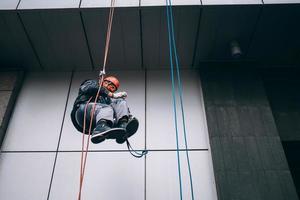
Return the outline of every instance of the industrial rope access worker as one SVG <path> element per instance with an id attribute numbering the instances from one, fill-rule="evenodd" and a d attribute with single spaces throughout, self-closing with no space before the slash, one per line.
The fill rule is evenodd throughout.
<path id="1" fill-rule="evenodd" d="M 137 119 L 130 114 L 129 108 L 125 99 L 127 96 L 127 92 L 116 92 L 120 85 L 120 83 L 116 77 L 110 76 L 105 78 L 100 89 L 99 96 L 95 108 L 92 125 L 93 130 L 91 134 L 91 141 L 94 143 L 98 143 L 102 142 L 106 139 L 116 139 L 116 142 L 120 144 L 124 143 L 128 137 L 132 136 L 137 130 L 139 124 Z M 91 114 L 95 100 L 97 92 L 99 88 L 99 82 L 95 80 L 85 80 L 80 86 L 79 91 L 72 110 L 71 115 L 72 122 L 77 130 L 83 133 L 88 134 L 89 125 L 90 125 Z M 87 129 L 83 131 L 83 126 L 84 120 L 86 120 L 86 125 Z M 87 110 L 86 119 L 84 117 L 85 108 L 87 105 Z M 92 100 L 88 103 L 91 96 Z"/>

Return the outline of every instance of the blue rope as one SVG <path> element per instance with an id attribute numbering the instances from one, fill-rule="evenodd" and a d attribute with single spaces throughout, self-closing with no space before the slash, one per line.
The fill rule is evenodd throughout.
<path id="1" fill-rule="evenodd" d="M 169 14 L 170 16 L 169 9 L 168 0 L 166 0 L 166 4 L 167 4 L 166 8 L 167 14 L 168 35 L 169 47 L 170 63 L 171 69 L 172 90 L 173 104 L 174 117 L 174 121 L 176 133 L 176 141 L 177 155 L 177 159 L 178 165 L 177 163 L 178 169 L 178 173 L 180 189 L 180 200 L 182 200 L 182 180 L 181 176 L 180 157 L 179 151 L 178 132 L 177 118 L 176 103 L 175 88 L 174 73 L 173 58 L 172 53 L 171 34 L 170 22 L 169 18 L 170 20 Z"/>
<path id="2" fill-rule="evenodd" d="M 188 166 L 189 176 L 190 181 L 191 189 L 192 200 L 194 200 L 193 182 L 192 178 L 192 174 L 190 164 L 189 153 L 187 149 L 188 149 L 187 139 L 185 118 L 183 102 L 182 81 L 181 83 L 181 81 L 178 57 L 177 51 L 175 38 L 174 33 L 174 27 L 173 16 L 171 0 L 167 0 L 169 1 L 170 17 L 171 23 L 170 21 L 171 27 L 172 41 L 174 53 L 176 67 L 177 73 L 178 85 L 180 100 L 181 111 L 182 119 L 184 134 L 185 147 Z"/>

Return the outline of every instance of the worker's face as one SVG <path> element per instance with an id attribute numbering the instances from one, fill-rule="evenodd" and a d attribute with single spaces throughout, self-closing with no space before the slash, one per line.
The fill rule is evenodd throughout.
<path id="1" fill-rule="evenodd" d="M 109 81 L 105 80 L 103 82 L 103 87 L 104 87 L 108 90 L 113 93 L 114 92 L 115 92 L 117 88 L 116 87 L 114 84 Z"/>

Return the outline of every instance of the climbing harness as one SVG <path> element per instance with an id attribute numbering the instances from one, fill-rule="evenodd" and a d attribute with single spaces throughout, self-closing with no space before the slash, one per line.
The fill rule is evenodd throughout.
<path id="1" fill-rule="evenodd" d="M 182 188 L 181 167 L 180 162 L 179 145 L 177 117 L 176 103 L 175 86 L 174 70 L 173 61 L 173 53 L 174 55 L 177 75 L 178 87 L 180 99 L 180 103 L 182 119 L 184 135 L 185 149 L 188 166 L 189 178 L 190 178 L 191 194 L 192 200 L 194 200 L 193 183 L 192 178 L 192 174 L 190 164 L 189 153 L 187 149 L 187 143 L 186 130 L 185 119 L 183 103 L 182 86 L 180 75 L 178 58 L 174 33 L 174 26 L 171 0 L 166 0 L 166 8 L 167 18 L 168 32 L 169 50 L 170 62 L 170 66 L 172 85 L 173 110 L 174 112 L 174 122 L 176 134 L 176 143 L 177 153 L 178 173 L 180 189 L 180 199 L 182 200 Z"/>
<path id="2" fill-rule="evenodd" d="M 86 148 L 84 149 L 85 140 L 86 126 L 87 108 L 92 99 L 92 96 L 85 105 L 84 114 L 83 130 L 82 143 L 81 159 L 80 174 L 80 180 L 78 196 L 78 200 L 81 200 L 82 189 L 87 159 L 90 140 L 94 114 L 97 101 L 99 97 L 101 86 L 103 82 L 104 78 L 109 48 L 111 33 L 112 23 L 113 21 L 115 0 L 111 0 L 111 4 L 109 14 L 109 15 L 106 38 L 105 49 L 103 62 L 103 66 L 99 73 L 99 87 L 92 107 L 92 111 L 90 113 L 90 120 L 88 132 L 88 138 L 86 144 Z M 140 158 L 147 154 L 148 152 L 147 150 L 143 150 L 140 154 L 138 151 L 133 150 L 133 149 L 128 140 L 129 139 L 126 139 L 126 143 L 129 151 L 134 157 L 139 158 Z"/>

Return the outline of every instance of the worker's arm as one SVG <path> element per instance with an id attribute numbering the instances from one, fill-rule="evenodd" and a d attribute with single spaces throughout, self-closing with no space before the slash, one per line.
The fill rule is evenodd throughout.
<path id="1" fill-rule="evenodd" d="M 85 80 L 80 86 L 79 93 L 90 96 L 95 96 L 97 94 L 99 87 L 99 85 L 97 81 L 95 80 Z M 99 92 L 101 96 L 107 97 L 105 96 L 110 96 L 109 91 L 102 87 L 101 87 Z"/>

